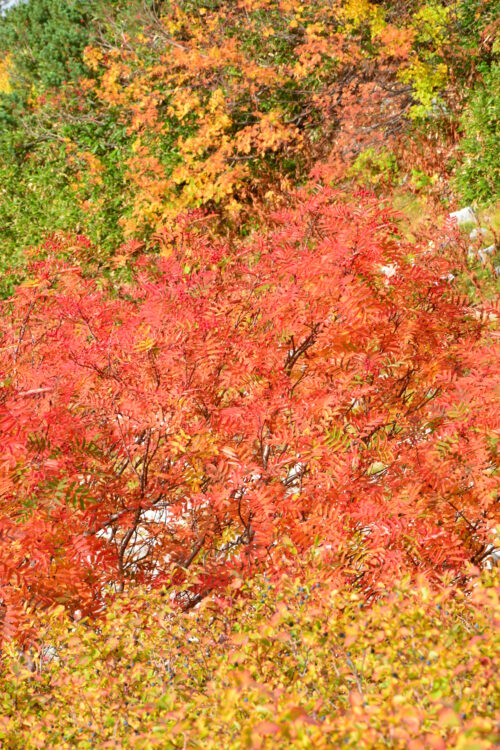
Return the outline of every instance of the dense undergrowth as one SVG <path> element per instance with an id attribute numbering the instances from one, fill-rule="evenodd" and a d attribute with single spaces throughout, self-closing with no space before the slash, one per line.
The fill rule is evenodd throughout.
<path id="1" fill-rule="evenodd" d="M 234 576 L 230 587 L 189 614 L 181 612 L 172 597 L 174 589 L 154 594 L 137 589 L 132 599 L 122 600 L 110 609 L 98 629 L 81 619 L 76 625 L 67 621 L 61 608 L 37 619 L 42 649 L 20 653 L 9 645 L 3 661 L 0 736 L 5 747 L 20 748 L 162 747 L 171 750 L 183 748 L 373 748 L 483 750 L 497 746 L 499 629 L 498 583 L 486 575 L 463 593 L 446 586 L 432 592 L 422 580 L 415 585 L 403 580 L 369 606 L 360 595 L 336 588 L 317 559 L 308 560 L 314 570 L 291 571 L 273 582 L 260 575 L 250 582 Z"/>
<path id="2" fill-rule="evenodd" d="M 3 449 L 0 458 L 0 744 L 7 748 L 328 748 L 332 747 L 485 750 L 498 746 L 498 478 L 498 297 L 499 253 L 498 0 L 315 0 L 162 0 L 28 0 L 0 15 L 0 433 Z"/>

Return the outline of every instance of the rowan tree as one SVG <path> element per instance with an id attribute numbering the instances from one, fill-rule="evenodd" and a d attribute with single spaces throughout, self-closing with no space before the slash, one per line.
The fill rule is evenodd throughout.
<path id="1" fill-rule="evenodd" d="M 155 251 L 145 254 L 138 243 L 127 243 L 115 260 L 129 269 L 129 281 L 114 286 L 85 277 L 83 258 L 92 251 L 89 241 L 52 239 L 40 252 L 47 257 L 33 262 L 28 279 L 2 307 L 3 329 L 0 349 L 2 454 L 0 484 L 2 502 L 0 576 L 6 631 L 15 629 L 24 605 L 62 603 L 75 612 L 98 613 L 107 594 L 135 582 L 164 585 L 175 571 L 198 565 L 199 579 L 193 601 L 226 581 L 230 571 L 282 568 L 283 555 L 274 553 L 288 538 L 300 552 L 319 544 L 325 561 L 346 581 L 361 588 L 368 597 L 377 581 L 389 582 L 403 571 L 461 580 L 466 562 L 482 563 L 491 552 L 492 532 L 498 520 L 497 489 L 498 369 L 497 312 L 493 302 L 473 303 L 461 291 L 461 274 L 467 273 L 467 254 L 453 234 L 420 246 L 401 239 L 390 211 L 363 193 L 350 203 L 331 190 L 302 191 L 290 207 L 276 214 L 269 229 L 231 247 L 204 234 L 202 215 L 190 215 L 155 237 Z M 72 263 L 57 258 L 63 251 L 72 256 Z"/>

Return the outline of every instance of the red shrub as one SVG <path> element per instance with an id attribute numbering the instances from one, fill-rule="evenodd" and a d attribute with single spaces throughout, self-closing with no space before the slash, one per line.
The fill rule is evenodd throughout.
<path id="1" fill-rule="evenodd" d="M 122 590 L 128 580 L 163 583 L 174 567 L 199 562 L 205 589 L 226 581 L 230 567 L 272 566 L 275 545 L 286 536 L 300 549 L 319 544 L 340 575 L 370 591 L 376 579 L 388 580 L 406 570 L 460 576 L 465 561 L 481 562 L 488 553 L 491 530 L 498 519 L 495 430 L 498 426 L 498 344 L 493 345 L 493 312 L 474 308 L 449 275 L 460 273 L 462 260 L 452 247 L 418 247 L 401 240 L 389 213 L 368 196 L 346 206 L 335 193 L 324 191 L 316 195 L 300 194 L 294 206 L 274 217 L 277 226 L 234 249 L 218 246 L 181 222 L 175 232 L 157 237 L 159 254 L 141 256 L 134 266 L 134 281 L 109 291 L 83 276 L 78 260 L 71 266 L 52 258 L 34 265 L 31 277 L 2 308 L 3 333 L 0 345 L 2 457 L 0 467 L 0 581 L 10 630 L 17 628 L 21 604 L 60 602 L 85 612 L 97 612 L 110 585 Z"/>

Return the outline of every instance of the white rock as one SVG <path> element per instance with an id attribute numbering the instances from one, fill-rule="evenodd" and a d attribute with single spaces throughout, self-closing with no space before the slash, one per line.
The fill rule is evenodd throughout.
<path id="1" fill-rule="evenodd" d="M 20 3 L 21 0 L 0 0 L 0 14 L 9 9 Z"/>
<path id="2" fill-rule="evenodd" d="M 478 252 L 478 254 L 482 261 L 486 261 L 486 256 L 489 255 L 493 254 L 495 249 L 495 245 L 491 245 L 486 248 L 482 249 Z"/>
<path id="3" fill-rule="evenodd" d="M 459 226 L 468 223 L 477 223 L 477 219 L 474 212 L 471 207 L 466 207 L 457 211 L 456 211 L 449 214 L 449 217 L 456 220 Z"/>
<path id="4" fill-rule="evenodd" d="M 381 272 L 388 278 L 390 278 L 396 275 L 397 270 L 395 264 L 391 264 L 389 265 L 380 267 Z"/>
<path id="5" fill-rule="evenodd" d="M 488 230 L 484 228 L 480 227 L 473 229 L 470 234 L 470 239 L 474 240 L 486 235 L 488 232 Z"/>

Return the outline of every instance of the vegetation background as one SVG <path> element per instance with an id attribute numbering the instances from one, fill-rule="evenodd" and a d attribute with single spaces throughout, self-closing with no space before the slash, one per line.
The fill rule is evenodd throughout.
<path id="1" fill-rule="evenodd" d="M 499 0 L 128 0 L 30 0 L 0 3 L 0 429 L 3 449 L 0 459 L 0 740 L 2 747 L 323 748 L 332 747 L 485 750 L 499 746 L 498 461 L 498 298 L 500 209 Z"/>

